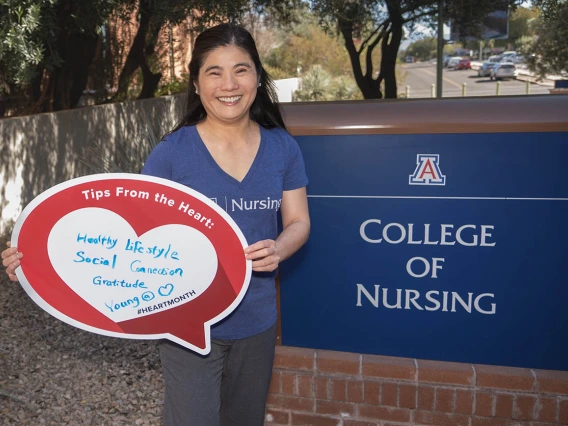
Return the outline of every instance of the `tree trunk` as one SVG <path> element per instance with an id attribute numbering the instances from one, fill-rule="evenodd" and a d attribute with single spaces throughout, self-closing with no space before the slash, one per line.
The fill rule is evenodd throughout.
<path id="1" fill-rule="evenodd" d="M 153 73 L 148 64 L 148 58 L 152 56 L 154 53 L 160 30 L 164 23 L 163 21 L 159 21 L 159 22 L 152 24 L 149 31 L 150 35 L 143 53 L 143 59 L 140 65 L 143 76 L 143 86 L 137 99 L 142 99 L 154 97 L 155 92 L 162 75 L 161 73 Z"/>
<path id="2" fill-rule="evenodd" d="M 67 5 L 63 5 L 58 12 L 57 17 L 60 27 L 56 40 L 55 47 L 61 58 L 61 66 L 55 68 L 50 71 L 41 73 L 32 83 L 32 89 L 35 103 L 34 112 L 50 112 L 74 108 L 78 103 L 87 85 L 90 68 L 95 54 L 99 36 L 93 31 L 78 32 L 73 30 L 73 25 L 68 23 L 73 19 L 73 9 Z"/>
<path id="3" fill-rule="evenodd" d="M 116 93 L 113 97 L 113 101 L 121 101 L 126 99 L 129 86 L 133 75 L 140 66 L 146 62 L 145 56 L 146 40 L 150 27 L 150 22 L 153 12 L 150 0 L 139 0 L 139 6 L 140 20 L 138 29 L 127 57 L 119 77 L 118 88 Z"/>
<path id="4" fill-rule="evenodd" d="M 65 53 L 64 64 L 59 70 L 58 78 L 53 81 L 55 82 L 53 103 L 55 111 L 60 110 L 74 108 L 78 103 L 87 85 L 89 76 L 90 67 L 95 55 L 98 42 L 98 36 L 85 34 L 71 34 L 65 42 Z"/>
<path id="5" fill-rule="evenodd" d="M 30 84 L 30 91 L 31 99 L 35 102 L 40 98 L 42 91 L 41 89 L 44 72 L 44 68 L 41 64 L 36 67 L 36 75 L 32 80 Z"/>
<path id="6" fill-rule="evenodd" d="M 385 97 L 390 99 L 397 98 L 396 63 L 397 56 L 403 32 L 403 18 L 400 12 L 399 2 L 395 1 L 387 1 L 387 6 L 391 23 L 390 29 L 385 36 L 382 42 L 381 51 L 382 53 L 380 74 L 385 83 Z"/>
<path id="7" fill-rule="evenodd" d="M 370 77 L 371 83 L 367 82 L 363 87 L 360 86 L 361 91 L 364 97 L 364 99 L 381 99 L 383 98 L 383 94 L 377 81 L 371 78 Z"/>
<path id="8" fill-rule="evenodd" d="M 348 52 L 352 66 L 355 80 L 365 99 L 382 99 L 382 94 L 378 80 L 373 79 L 372 72 L 368 72 L 364 75 L 361 67 L 360 54 L 358 53 L 353 41 L 353 22 L 339 18 L 338 19 L 339 27 L 344 39 L 346 48 Z"/>
<path id="9" fill-rule="evenodd" d="M 63 62 L 62 66 L 46 73 L 42 81 L 42 90 L 40 95 L 36 102 L 34 110 L 37 112 L 50 112 L 71 109 L 76 107 L 87 85 L 89 74 L 89 68 L 94 56 L 97 42 L 95 38 L 89 38 L 76 35 L 70 35 L 70 39 L 65 41 L 65 53 L 62 57 Z"/>
<path id="10" fill-rule="evenodd" d="M 143 76 L 143 86 L 139 95 L 137 99 L 144 99 L 154 97 L 154 94 L 157 88 L 162 75 L 161 73 L 153 73 L 146 62 L 141 63 L 141 68 Z"/>

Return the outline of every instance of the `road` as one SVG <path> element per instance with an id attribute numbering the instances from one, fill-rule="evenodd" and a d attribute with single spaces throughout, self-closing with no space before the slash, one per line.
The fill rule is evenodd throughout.
<path id="1" fill-rule="evenodd" d="M 477 77 L 477 70 L 449 70 L 444 67 L 443 76 L 443 97 L 455 97 L 462 96 L 462 85 L 466 83 L 466 96 L 496 96 L 497 82 L 489 80 L 489 77 Z M 399 93 L 405 93 L 406 86 L 410 86 L 409 93 L 411 98 L 430 98 L 432 90 L 431 86 L 436 83 L 436 65 L 431 63 L 414 63 L 412 64 L 403 64 L 401 71 L 402 77 L 397 88 Z M 500 80 L 500 95 L 526 95 L 526 81 L 513 80 Z M 540 94 L 549 94 L 550 87 L 531 83 L 529 90 L 531 95 Z"/>

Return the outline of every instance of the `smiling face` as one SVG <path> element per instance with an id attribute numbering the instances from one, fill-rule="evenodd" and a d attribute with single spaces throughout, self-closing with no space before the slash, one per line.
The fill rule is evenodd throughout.
<path id="1" fill-rule="evenodd" d="M 252 59 L 248 53 L 238 47 L 231 45 L 214 49 L 206 57 L 199 71 L 199 75 L 195 86 L 207 115 L 207 121 L 211 120 L 223 124 L 238 124 L 249 120 L 249 110 L 256 97 L 257 87 L 259 79 Z"/>

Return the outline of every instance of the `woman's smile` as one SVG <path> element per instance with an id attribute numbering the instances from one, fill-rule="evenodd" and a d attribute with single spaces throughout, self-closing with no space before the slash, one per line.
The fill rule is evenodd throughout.
<path id="1" fill-rule="evenodd" d="M 217 99 L 224 103 L 234 104 L 242 98 L 242 95 L 236 95 L 238 96 L 224 97 L 217 97 Z"/>

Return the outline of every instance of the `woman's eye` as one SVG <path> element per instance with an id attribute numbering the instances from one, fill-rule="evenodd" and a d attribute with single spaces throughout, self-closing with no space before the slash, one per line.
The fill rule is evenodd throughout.
<path id="1" fill-rule="evenodd" d="M 237 72 L 238 73 L 242 74 L 243 73 L 247 71 L 247 69 L 243 69 L 245 68 L 241 69 L 238 69 Z"/>

